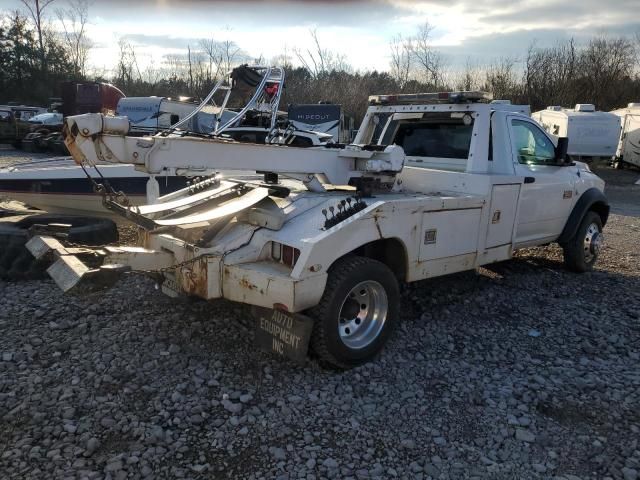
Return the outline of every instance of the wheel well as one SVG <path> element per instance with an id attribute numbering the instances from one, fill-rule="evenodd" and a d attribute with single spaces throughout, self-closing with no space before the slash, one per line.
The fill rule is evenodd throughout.
<path id="1" fill-rule="evenodd" d="M 593 211 L 599 215 L 601 219 L 603 226 L 606 225 L 609 215 L 610 207 L 602 202 L 596 202 L 588 209 Z"/>
<path id="2" fill-rule="evenodd" d="M 374 259 L 385 264 L 396 276 L 399 280 L 404 281 L 406 277 L 407 269 L 407 253 L 404 245 L 398 238 L 388 238 L 374 241 L 363 245 L 348 253 Z"/>

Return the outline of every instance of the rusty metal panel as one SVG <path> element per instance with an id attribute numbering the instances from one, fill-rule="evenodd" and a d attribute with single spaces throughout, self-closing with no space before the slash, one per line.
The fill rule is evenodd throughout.
<path id="1" fill-rule="evenodd" d="M 210 256 L 204 255 L 178 268 L 176 274 L 176 280 L 182 290 L 185 294 L 199 297 L 205 299 L 211 299 L 218 298 L 222 296 L 220 281 L 220 257 Z"/>
<path id="2" fill-rule="evenodd" d="M 222 289 L 224 298 L 234 301 L 270 308 L 277 302 L 291 312 L 298 312 L 316 305 L 320 299 L 325 288 L 327 273 L 322 273 L 299 280 L 290 277 L 291 269 L 279 263 L 265 261 L 238 265 L 224 265 L 222 274 Z"/>

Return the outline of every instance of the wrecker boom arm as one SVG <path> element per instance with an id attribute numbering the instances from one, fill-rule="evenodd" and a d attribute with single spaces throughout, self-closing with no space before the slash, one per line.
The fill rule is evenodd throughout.
<path id="1" fill-rule="evenodd" d="M 108 163 L 134 164 L 137 169 L 153 175 L 165 174 L 188 175 L 212 174 L 219 170 L 267 171 L 302 180 L 312 190 L 322 189 L 321 184 L 347 185 L 353 177 L 392 177 L 403 169 L 405 157 L 403 148 L 393 145 L 382 148 L 374 148 L 350 144 L 344 148 L 318 147 L 301 148 L 288 146 L 241 143 L 219 137 L 207 138 L 176 134 L 141 137 L 128 137 L 129 123 L 127 117 L 109 117 L 98 113 L 67 117 L 64 130 L 65 142 L 76 163 L 94 165 Z"/>

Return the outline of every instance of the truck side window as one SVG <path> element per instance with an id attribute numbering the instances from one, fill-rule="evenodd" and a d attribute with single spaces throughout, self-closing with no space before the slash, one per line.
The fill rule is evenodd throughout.
<path id="1" fill-rule="evenodd" d="M 0 122 L 9 122 L 10 120 L 10 113 L 5 111 L 0 111 Z"/>
<path id="2" fill-rule="evenodd" d="M 555 164 L 555 147 L 541 129 L 529 122 L 514 119 L 512 122 L 512 130 L 514 134 L 514 142 L 516 149 L 519 163 L 524 164 Z"/>
<path id="3" fill-rule="evenodd" d="M 395 144 L 402 146 L 407 156 L 415 156 L 441 158 L 468 159 L 473 128 L 472 124 L 466 125 L 459 119 L 449 119 L 445 121 L 428 119 L 417 122 L 401 122 L 397 129 L 393 140 Z"/>

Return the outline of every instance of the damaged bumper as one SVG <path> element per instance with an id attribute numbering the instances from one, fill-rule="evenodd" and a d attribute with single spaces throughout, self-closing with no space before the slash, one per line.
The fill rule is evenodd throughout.
<path id="1" fill-rule="evenodd" d="M 97 286 L 110 286 L 122 273 L 133 271 L 162 274 L 162 291 L 170 296 L 188 295 L 208 299 L 222 298 L 260 307 L 275 308 L 290 312 L 300 312 L 318 304 L 326 283 L 327 273 L 320 273 L 301 279 L 292 278 L 290 268 L 272 261 L 262 261 L 232 265 L 225 265 L 221 256 L 205 255 L 177 264 L 173 252 L 152 250 L 136 247 L 104 247 L 97 249 L 77 249 L 65 247 L 54 238 L 38 236 L 31 239 L 26 246 L 37 259 L 47 259 L 51 264 L 47 271 L 59 287 L 66 292 Z"/>

